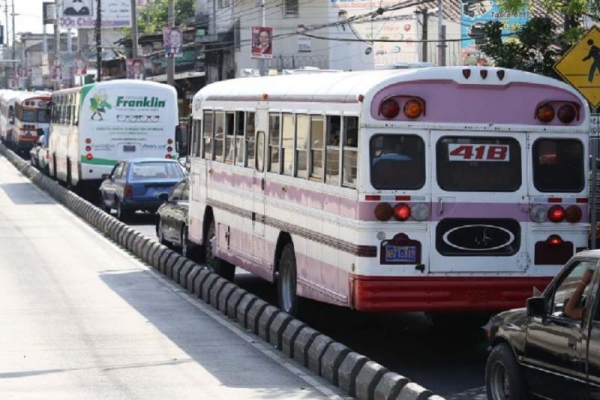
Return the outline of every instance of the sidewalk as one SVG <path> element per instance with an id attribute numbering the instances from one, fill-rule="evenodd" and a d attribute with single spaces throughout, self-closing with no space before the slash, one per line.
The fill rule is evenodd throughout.
<path id="1" fill-rule="evenodd" d="M 344 395 L 324 380 L 303 369 L 207 306 L 115 245 L 30 183 L 5 158 L 0 156 L 0 317 L 4 324 L 0 332 L 0 391 L 2 398 L 21 399 L 335 399 Z"/>

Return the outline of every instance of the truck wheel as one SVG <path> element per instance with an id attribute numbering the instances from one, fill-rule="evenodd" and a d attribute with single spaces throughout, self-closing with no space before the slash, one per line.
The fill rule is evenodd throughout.
<path id="1" fill-rule="evenodd" d="M 523 400 L 527 398 L 527 394 L 524 385 L 514 353 L 508 344 L 503 343 L 494 347 L 490 353 L 487 360 L 485 372 L 486 390 L 488 399 L 495 400 L 503 400 L 507 399 L 514 400 Z"/>

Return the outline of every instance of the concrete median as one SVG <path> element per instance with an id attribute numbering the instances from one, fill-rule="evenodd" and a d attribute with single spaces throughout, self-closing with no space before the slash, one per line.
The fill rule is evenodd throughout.
<path id="1" fill-rule="evenodd" d="M 396 373 L 390 372 L 384 367 L 326 336 L 264 301 L 191 261 L 124 224 L 43 174 L 0 144 L 0 152 L 25 176 L 77 215 L 88 222 L 109 238 L 173 280 L 188 291 L 212 306 L 292 359 L 360 400 L 445 400 L 425 388 Z"/>

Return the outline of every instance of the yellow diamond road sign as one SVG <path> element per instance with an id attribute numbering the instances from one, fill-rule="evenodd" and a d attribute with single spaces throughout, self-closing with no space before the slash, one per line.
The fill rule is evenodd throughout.
<path id="1" fill-rule="evenodd" d="M 600 107 L 600 29 L 594 25 L 571 49 L 570 48 L 554 66 L 554 68 L 563 79 L 578 89 L 581 94 L 585 97 L 594 108 Z"/>

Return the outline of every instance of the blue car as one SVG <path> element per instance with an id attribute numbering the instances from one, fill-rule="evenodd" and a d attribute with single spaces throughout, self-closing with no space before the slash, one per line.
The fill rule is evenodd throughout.
<path id="1" fill-rule="evenodd" d="M 175 185 L 185 177 L 186 173 L 177 160 L 154 158 L 140 158 L 119 162 L 102 183 L 99 190 L 100 205 L 107 213 L 116 208 L 118 220 L 125 221 L 137 210 L 148 211 L 154 213 L 163 202 L 159 197 L 161 193 L 170 193 Z"/>

